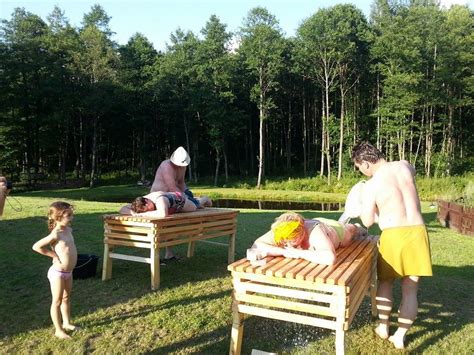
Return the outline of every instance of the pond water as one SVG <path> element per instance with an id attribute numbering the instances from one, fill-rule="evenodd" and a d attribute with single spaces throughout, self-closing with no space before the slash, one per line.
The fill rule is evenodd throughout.
<path id="1" fill-rule="evenodd" d="M 275 210 L 306 210 L 329 211 L 335 211 L 342 210 L 344 206 L 344 203 L 334 202 L 301 202 L 283 201 L 251 200 L 229 199 L 212 199 L 213 207 L 228 208 L 254 209 Z M 129 203 L 130 198 L 123 198 L 115 197 L 111 199 L 99 199 L 104 202 L 110 202 Z"/>
<path id="2" fill-rule="evenodd" d="M 337 211 L 343 208 L 343 203 L 311 202 L 302 202 L 280 201 L 264 201 L 227 199 L 219 199 L 217 200 L 213 200 L 213 207 L 230 208 L 256 209 L 275 210 L 307 210 L 330 211 Z"/>

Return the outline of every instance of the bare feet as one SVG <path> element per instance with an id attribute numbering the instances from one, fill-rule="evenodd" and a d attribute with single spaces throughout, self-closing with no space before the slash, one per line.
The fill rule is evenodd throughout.
<path id="1" fill-rule="evenodd" d="M 77 330 L 80 328 L 72 324 L 63 324 L 63 329 L 72 331 Z"/>
<path id="2" fill-rule="evenodd" d="M 380 324 L 374 329 L 374 332 L 381 338 L 385 340 L 390 338 L 389 337 L 387 326 Z"/>
<path id="3" fill-rule="evenodd" d="M 62 330 L 58 330 L 60 331 L 56 331 L 55 334 L 56 337 L 62 339 L 71 339 L 71 337 L 65 332 Z"/>
<path id="4" fill-rule="evenodd" d="M 404 343 L 404 336 L 400 337 L 401 336 L 392 335 L 394 336 L 390 336 L 388 339 L 394 346 L 397 349 L 403 349 L 405 348 Z"/>
<path id="5" fill-rule="evenodd" d="M 202 196 L 201 198 L 201 202 L 203 207 L 212 207 L 212 202 L 210 198 L 206 196 Z"/>

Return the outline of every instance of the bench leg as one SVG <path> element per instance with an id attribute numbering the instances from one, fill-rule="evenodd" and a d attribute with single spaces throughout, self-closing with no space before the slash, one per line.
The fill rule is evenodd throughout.
<path id="1" fill-rule="evenodd" d="M 151 272 L 151 288 L 152 290 L 156 290 L 159 288 L 160 284 L 160 254 L 158 246 L 154 243 L 151 247 L 150 252 L 150 256 L 151 262 L 150 266 Z"/>
<path id="2" fill-rule="evenodd" d="M 230 344 L 229 355 L 241 355 L 242 336 L 243 338 L 244 315 L 238 312 L 234 304 L 233 311 L 233 321 L 231 333 L 231 340 Z"/>
<path id="3" fill-rule="evenodd" d="M 110 251 L 111 249 L 108 244 L 104 244 L 104 254 L 103 261 L 102 280 L 104 281 L 110 279 L 111 279 L 112 271 L 112 258 L 110 258 Z"/>
<path id="4" fill-rule="evenodd" d="M 229 237 L 228 248 L 228 264 L 230 264 L 234 262 L 235 254 L 235 244 L 236 234 L 234 233 Z"/>
<path id="5" fill-rule="evenodd" d="M 336 355 L 344 355 L 345 351 L 344 346 L 344 339 L 345 333 L 343 329 L 340 329 L 336 330 L 336 345 L 335 343 L 336 350 Z"/>

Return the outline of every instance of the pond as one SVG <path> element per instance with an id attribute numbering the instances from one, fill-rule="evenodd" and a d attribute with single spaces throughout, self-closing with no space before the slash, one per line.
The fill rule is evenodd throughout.
<path id="1" fill-rule="evenodd" d="M 228 208 L 254 209 L 271 210 L 306 210 L 329 211 L 335 211 L 342 210 L 344 206 L 344 203 L 334 202 L 304 202 L 282 201 L 254 200 L 226 199 L 212 199 L 213 207 Z M 113 198 L 99 198 L 97 199 L 103 202 L 113 202 L 128 203 L 130 199 L 129 197 L 123 198 L 115 197 Z"/>
<path id="2" fill-rule="evenodd" d="M 213 201 L 213 207 L 230 208 L 255 209 L 274 210 L 307 210 L 330 211 L 337 211 L 343 208 L 343 203 L 314 202 L 303 202 L 281 201 L 240 200 L 236 199 L 218 199 Z"/>

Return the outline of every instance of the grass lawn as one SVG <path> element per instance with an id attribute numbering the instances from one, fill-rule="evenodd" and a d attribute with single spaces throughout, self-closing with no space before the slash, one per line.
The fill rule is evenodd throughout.
<path id="1" fill-rule="evenodd" d="M 103 249 L 103 233 L 102 214 L 116 212 L 122 203 L 95 202 L 94 198 L 105 200 L 114 198 L 108 188 L 32 192 L 14 196 L 22 206 L 22 211 L 15 211 L 7 204 L 0 229 L 0 353 L 51 353 L 55 354 L 76 353 L 180 353 L 227 354 L 230 342 L 231 319 L 231 277 L 226 269 L 227 249 L 205 244 L 197 244 L 195 257 L 162 267 L 160 291 L 151 291 L 149 265 L 115 260 L 112 279 L 106 282 L 100 280 Z M 422 279 L 419 295 L 419 316 L 407 337 L 408 351 L 419 353 L 474 354 L 474 309 L 473 305 L 474 283 L 473 278 L 474 238 L 461 235 L 441 227 L 435 220 L 436 211 L 423 204 L 424 216 L 429 228 L 435 277 Z M 66 198 L 77 207 L 73 227 L 78 253 L 91 253 L 100 256 L 97 278 L 74 281 L 72 297 L 72 319 L 82 329 L 73 333 L 73 340 L 62 341 L 53 337 L 53 328 L 49 314 L 50 294 L 46 273 L 51 261 L 31 250 L 32 243 L 47 234 L 45 219 L 48 205 L 57 198 Z M 253 348 L 270 352 L 300 354 L 333 353 L 335 336 L 333 331 L 255 317 L 249 317 L 244 324 L 243 354 L 249 354 Z M 369 303 L 367 298 L 362 305 L 350 329 L 346 334 L 346 353 L 399 353 L 389 343 L 374 337 Z M 279 211 L 241 210 L 238 220 L 236 259 L 242 258 L 254 239 L 267 230 Z M 303 211 L 305 217 L 337 217 L 339 213 Z M 129 188 L 126 192 L 132 197 L 141 194 L 139 188 Z M 184 245 L 175 249 L 182 257 L 187 253 Z M 399 292 L 397 287 L 394 311 L 398 308 Z M 273 199 L 286 193 L 273 192 Z M 123 197 L 125 191 L 115 192 L 116 196 Z M 226 191 L 215 191 L 226 196 Z"/>

